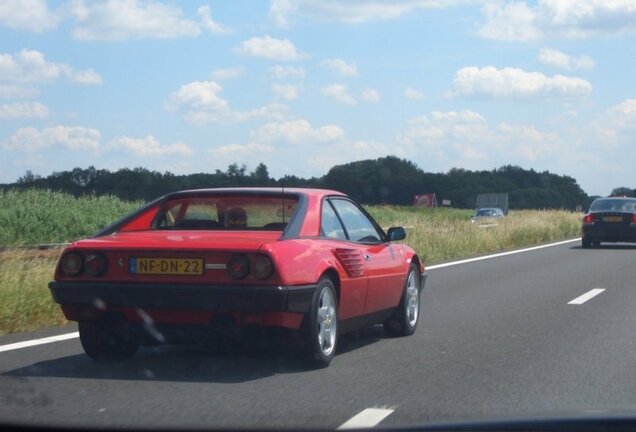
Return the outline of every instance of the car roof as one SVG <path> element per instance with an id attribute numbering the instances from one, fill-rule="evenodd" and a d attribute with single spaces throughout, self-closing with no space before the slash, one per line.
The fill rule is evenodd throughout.
<path id="1" fill-rule="evenodd" d="M 159 199 L 169 199 L 175 197 L 195 195 L 206 194 L 260 194 L 258 193 L 278 195 L 282 193 L 289 194 L 302 195 L 307 197 L 311 196 L 321 198 L 325 196 L 348 196 L 341 192 L 327 189 L 311 188 L 305 188 L 269 187 L 231 187 L 229 188 L 207 188 L 184 190 L 172 192 Z"/>
<path id="2" fill-rule="evenodd" d="M 611 200 L 619 200 L 632 201 L 636 200 L 636 198 L 632 197 L 620 196 L 610 196 L 608 197 L 600 197 L 595 199 L 594 201 Z"/>

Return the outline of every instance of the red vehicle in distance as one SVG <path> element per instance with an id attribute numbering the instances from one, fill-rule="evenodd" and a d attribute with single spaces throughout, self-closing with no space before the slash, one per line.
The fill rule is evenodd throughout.
<path id="1" fill-rule="evenodd" d="M 285 328 L 300 333 L 307 356 L 316 366 L 327 366 L 335 356 L 339 335 L 372 324 L 381 323 L 390 335 L 411 335 L 416 329 L 419 317 L 420 293 L 426 279 L 424 263 L 408 245 L 393 242 L 406 238 L 404 227 L 394 227 L 385 232 L 362 207 L 341 192 L 313 189 L 247 188 L 184 190 L 164 196 L 116 222 L 91 238 L 72 243 L 62 253 L 50 289 L 54 300 L 59 303 L 67 319 L 78 322 L 81 343 L 87 355 L 98 360 L 131 357 L 140 346 L 196 341 L 198 336 L 210 333 L 238 332 L 253 327 Z"/>

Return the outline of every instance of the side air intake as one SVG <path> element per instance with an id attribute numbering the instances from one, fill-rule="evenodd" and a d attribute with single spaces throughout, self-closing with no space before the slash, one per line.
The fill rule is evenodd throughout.
<path id="1" fill-rule="evenodd" d="M 362 277 L 365 273 L 365 263 L 360 251 L 354 249 L 336 248 L 333 252 L 336 257 L 345 269 L 347 273 L 350 277 Z"/>

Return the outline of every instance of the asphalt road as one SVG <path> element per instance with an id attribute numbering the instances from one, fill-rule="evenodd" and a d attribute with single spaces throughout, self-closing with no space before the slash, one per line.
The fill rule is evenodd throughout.
<path id="1" fill-rule="evenodd" d="M 414 337 L 388 338 L 380 326 L 340 339 L 340 350 L 329 368 L 310 371 L 290 355 L 294 351 L 281 341 L 247 346 L 229 354 L 194 346 L 144 348 L 132 359 L 111 364 L 95 362 L 83 355 L 78 338 L 0 353 L 0 422 L 36 425 L 116 427 L 241 428 L 337 428 L 367 408 L 381 408 L 379 428 L 437 422 L 504 417 L 551 416 L 576 413 L 601 413 L 611 409 L 636 414 L 636 245 L 611 245 L 598 249 L 583 250 L 576 242 L 518 254 L 431 270 L 422 298 L 420 325 Z M 0 345 L 76 330 L 71 326 L 32 333 L 0 337 Z M 580 305 L 567 303 L 596 288 L 606 289 Z"/>

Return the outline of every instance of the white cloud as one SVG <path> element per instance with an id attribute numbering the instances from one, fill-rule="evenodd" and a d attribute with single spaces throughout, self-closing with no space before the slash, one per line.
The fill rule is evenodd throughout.
<path id="1" fill-rule="evenodd" d="M 588 56 L 573 57 L 556 50 L 546 48 L 541 50 L 538 58 L 539 62 L 547 66 L 568 70 L 587 69 L 592 69 L 595 65 L 594 60 Z"/>
<path id="2" fill-rule="evenodd" d="M 101 84 L 102 80 L 101 76 L 91 69 L 76 71 L 70 66 L 65 64 L 50 62 L 45 59 L 44 54 L 38 51 L 25 49 L 16 54 L 0 54 L 0 81 L 25 84 L 51 82 L 63 77 L 74 83 L 89 85 Z"/>
<path id="3" fill-rule="evenodd" d="M 339 84 L 334 84 L 321 88 L 321 93 L 326 96 L 331 98 L 342 104 L 349 105 L 354 105 L 358 102 L 349 94 L 346 86 Z"/>
<path id="4" fill-rule="evenodd" d="M 636 173 L 632 161 L 636 160 L 636 99 L 632 98 L 623 101 L 597 114 L 592 120 L 582 124 L 574 124 L 569 130 L 568 142 L 575 143 L 576 147 L 566 155 L 562 159 L 588 193 L 605 195 L 620 184 L 629 185 L 636 185 Z"/>
<path id="5" fill-rule="evenodd" d="M 374 103 L 378 103 L 381 99 L 380 93 L 376 90 L 372 89 L 367 89 L 362 92 L 361 99 L 367 102 Z"/>
<path id="6" fill-rule="evenodd" d="M 498 99 L 558 98 L 574 98 L 589 95 L 592 90 L 592 85 L 584 79 L 559 75 L 549 77 L 537 72 L 529 72 L 516 68 L 509 68 L 499 69 L 491 66 L 482 68 L 476 67 L 464 67 L 456 73 L 451 94 L 456 96 L 483 97 Z"/>
<path id="7" fill-rule="evenodd" d="M 403 93 L 406 98 L 414 100 L 424 99 L 425 96 L 424 93 L 416 89 L 410 87 L 406 87 L 408 88 L 405 88 Z"/>
<path id="8" fill-rule="evenodd" d="M 307 56 L 302 53 L 295 47 L 293 43 L 286 39 L 276 39 L 268 36 L 256 37 L 243 41 L 239 46 L 235 48 L 235 52 L 245 55 L 273 60 L 291 61 L 303 59 Z"/>
<path id="9" fill-rule="evenodd" d="M 171 109 L 177 109 L 182 106 L 186 106 L 191 109 L 204 109 L 210 111 L 220 111 L 228 109 L 229 105 L 219 94 L 222 90 L 222 87 L 214 81 L 196 81 L 182 86 L 170 96 L 170 101 L 167 106 Z"/>
<path id="10" fill-rule="evenodd" d="M 389 155 L 395 155 L 399 157 L 407 157 L 402 148 L 393 145 L 390 147 L 380 142 L 356 140 L 354 141 L 346 141 L 342 143 L 334 143 L 324 148 L 323 151 L 316 152 L 312 157 L 302 161 L 304 170 L 315 176 L 321 176 L 327 173 L 329 169 L 336 165 L 348 163 L 360 160 L 360 155 L 364 155 L 364 159 L 375 159 Z"/>
<path id="11" fill-rule="evenodd" d="M 18 129 L 3 145 L 4 149 L 32 152 L 59 145 L 67 148 L 71 150 L 94 151 L 98 151 L 101 134 L 97 129 L 78 127 L 70 127 L 59 125 L 51 128 L 39 129 L 28 127 Z"/>
<path id="12" fill-rule="evenodd" d="M 171 94 L 168 101 L 165 105 L 169 111 L 182 111 L 184 120 L 190 123 L 199 125 L 210 123 L 222 122 L 229 115 L 230 111 L 228 102 L 220 96 L 222 89 L 220 85 L 213 81 L 197 81 L 183 85 L 175 92 Z"/>
<path id="13" fill-rule="evenodd" d="M 4 0 L 0 2 L 0 26 L 4 26 L 12 29 L 21 30 L 25 30 L 39 33 L 55 29 L 59 23 L 60 17 L 58 13 L 50 11 L 45 0 Z"/>
<path id="14" fill-rule="evenodd" d="M 180 7 L 168 5 L 152 0 L 109 0 L 105 2 L 93 2 L 87 3 L 82 0 L 73 0 L 68 8 L 74 20 L 74 26 L 72 34 L 75 39 L 90 41 L 98 40 L 107 41 L 121 41 L 131 39 L 151 38 L 156 39 L 169 39 L 183 37 L 198 37 L 205 29 L 214 33 L 225 33 L 229 30 L 213 20 L 209 6 L 202 6 L 197 9 L 198 22 L 192 19 L 183 18 L 183 13 Z"/>
<path id="15" fill-rule="evenodd" d="M 622 144 L 629 144 L 629 147 L 634 147 L 634 138 L 636 131 L 636 99 L 627 99 L 603 112 L 593 123 L 594 135 L 598 137 L 598 144 L 601 146 L 613 147 Z"/>
<path id="16" fill-rule="evenodd" d="M 201 26 L 206 29 L 213 33 L 220 34 L 224 34 L 231 33 L 230 29 L 217 22 L 212 19 L 212 15 L 210 7 L 207 5 L 203 5 L 205 6 L 200 6 L 197 10 L 197 14 L 201 20 Z"/>
<path id="17" fill-rule="evenodd" d="M 528 41 L 538 39 L 541 35 L 536 23 L 536 13 L 524 2 L 509 2 L 507 3 L 497 2 L 495 3 L 487 3 L 484 7 L 483 12 L 486 18 L 486 22 L 477 33 L 480 37 L 488 39 L 516 41 Z"/>
<path id="18" fill-rule="evenodd" d="M 275 99 L 293 100 L 297 99 L 299 95 L 300 87 L 299 85 L 289 84 L 273 84 L 272 87 Z"/>
<path id="19" fill-rule="evenodd" d="M 214 70 L 211 74 L 211 78 L 214 80 L 228 80 L 236 78 L 243 75 L 245 71 L 243 67 L 235 67 L 237 68 L 220 69 Z"/>
<path id="20" fill-rule="evenodd" d="M 62 74 L 63 66 L 59 64 L 48 62 L 44 59 L 44 55 L 41 52 L 25 49 L 15 55 L 9 54 L 0 54 L 0 80 L 7 82 L 20 82 L 25 83 L 54 81 Z"/>
<path id="21" fill-rule="evenodd" d="M 28 85 L 29 86 L 21 85 L 0 85 L 0 98 L 5 99 L 9 99 L 13 100 L 18 99 L 25 99 L 37 97 L 39 95 L 39 91 L 36 87 Z"/>
<path id="22" fill-rule="evenodd" d="M 568 154 L 567 147 L 557 134 L 541 132 L 533 126 L 523 125 L 512 125 L 505 123 L 498 125 L 495 131 L 496 138 L 505 152 L 516 158 L 526 161 L 532 162 L 542 158 L 546 161 L 551 155 L 558 154 L 565 157 Z"/>
<path id="23" fill-rule="evenodd" d="M 319 143 L 324 143 L 342 140 L 344 137 L 344 132 L 340 127 L 333 125 L 329 125 L 318 128 L 313 128 L 307 120 L 301 119 L 282 122 L 272 122 L 266 124 L 251 134 L 252 140 L 261 144 L 272 144 L 277 142 L 295 145 L 309 145 Z"/>
<path id="24" fill-rule="evenodd" d="M 236 144 L 226 145 L 209 151 L 214 157 L 213 164 L 245 163 L 249 166 L 259 161 L 267 165 L 272 176 L 297 175 L 304 177 L 324 175 L 332 165 L 359 160 L 362 153 L 369 158 L 381 157 L 390 154 L 402 154 L 399 148 L 387 146 L 381 143 L 356 140 L 349 140 L 342 128 L 334 124 L 315 127 L 303 118 L 294 120 L 270 122 L 251 132 L 249 142 L 245 144 Z M 279 156 L 285 154 L 284 159 Z"/>
<path id="25" fill-rule="evenodd" d="M 436 150 L 440 147 L 443 148 L 445 143 L 449 140 L 474 142 L 488 136 L 489 132 L 486 120 L 478 113 L 471 111 L 433 112 L 431 120 L 426 116 L 422 116 L 411 119 L 408 123 L 409 127 L 407 131 L 406 136 L 409 141 L 421 141 L 424 145 L 434 147 L 430 150 Z"/>
<path id="26" fill-rule="evenodd" d="M 236 156 L 252 157 L 255 155 L 265 153 L 270 153 L 274 150 L 273 146 L 266 145 L 254 143 L 253 143 L 243 145 L 241 144 L 232 144 L 224 146 L 209 150 L 209 152 L 216 155 L 231 156 L 238 155 Z"/>
<path id="27" fill-rule="evenodd" d="M 612 35 L 636 32 L 636 3 L 632 0 L 576 0 L 541 0 L 535 5 L 530 6 L 526 1 L 487 3 L 484 7 L 485 22 L 478 32 L 481 37 L 491 39 L 511 41 L 528 41 L 550 37 L 583 38 L 598 35 Z"/>
<path id="28" fill-rule="evenodd" d="M 274 77 L 278 79 L 295 78 L 304 78 L 305 74 L 305 70 L 301 67 L 287 66 L 277 65 L 270 68 L 270 71 Z"/>
<path id="29" fill-rule="evenodd" d="M 614 118 L 613 122 L 623 128 L 627 128 L 636 129 L 636 99 L 627 99 L 617 105 L 609 110 L 609 115 Z"/>
<path id="30" fill-rule="evenodd" d="M 580 0 L 576 1 L 556 0 L 543 0 L 539 5 L 537 12 L 540 21 L 547 32 L 556 33 L 564 36 L 577 38 L 595 35 L 611 35 L 626 32 L 632 33 L 636 31 L 636 3 L 632 0 Z"/>
<path id="31" fill-rule="evenodd" d="M 40 119 L 48 117 L 49 111 L 47 106 L 38 102 L 32 103 L 13 103 L 0 105 L 0 120 L 15 119 L 31 119 L 38 118 Z"/>
<path id="32" fill-rule="evenodd" d="M 379 20 L 385 20 L 398 18 L 406 14 L 414 12 L 420 9 L 441 8 L 461 3 L 470 3 L 472 0 L 394 0 L 390 1 L 374 0 L 361 0 L 351 1 L 329 0 L 273 0 L 270 5 L 269 18 L 277 25 L 283 27 L 289 26 L 291 21 L 297 17 L 305 17 L 322 20 L 337 21 L 355 24 Z"/>
<path id="33" fill-rule="evenodd" d="M 468 169 L 482 169 L 503 164 L 512 159 L 530 163 L 540 159 L 546 161 L 558 154 L 565 156 L 568 152 L 567 147 L 556 134 L 541 132 L 533 126 L 502 123 L 495 127 L 491 127 L 483 116 L 475 111 L 434 112 L 429 116 L 421 116 L 410 120 L 402 141 L 406 146 L 410 147 L 412 153 L 425 155 L 431 168 L 446 169 L 455 166 L 461 166 Z"/>
<path id="34" fill-rule="evenodd" d="M 67 73 L 70 80 L 76 83 L 86 85 L 97 85 L 103 83 L 102 77 L 92 69 L 87 69 L 89 70 L 77 71 L 78 72 L 71 71 Z"/>
<path id="35" fill-rule="evenodd" d="M 273 0 L 270 4 L 270 9 L 268 13 L 270 20 L 274 21 L 277 26 L 283 27 L 287 27 L 289 24 L 289 15 L 296 12 L 298 3 L 294 0 Z"/>
<path id="36" fill-rule="evenodd" d="M 132 138 L 124 136 L 116 138 L 109 143 L 109 147 L 113 149 L 120 149 L 138 156 L 155 156 L 178 155 L 187 156 L 192 154 L 192 150 L 185 143 L 179 142 L 168 145 L 162 145 L 156 138 L 151 135 L 149 135 L 143 138 Z"/>
<path id="37" fill-rule="evenodd" d="M 341 59 L 329 59 L 322 62 L 321 64 L 327 67 L 333 71 L 343 76 L 352 77 L 360 76 L 356 64 L 349 64 Z"/>
<path id="38" fill-rule="evenodd" d="M 255 120 L 282 120 L 286 118 L 287 107 L 284 105 L 272 103 L 256 109 L 245 111 L 219 110 L 215 111 L 197 110 L 191 110 L 184 113 L 183 118 L 187 123 L 198 126 L 210 124 L 225 124 L 240 123 Z"/>
<path id="39" fill-rule="evenodd" d="M 276 103 L 272 103 L 256 109 L 245 111 L 233 111 L 230 118 L 236 122 L 244 122 L 254 120 L 264 120 L 279 121 L 284 120 L 288 116 L 287 112 L 288 108 L 286 105 Z"/>
<path id="40" fill-rule="evenodd" d="M 171 94 L 164 107 L 169 111 L 181 112 L 184 120 L 188 123 L 201 126 L 207 124 L 221 123 L 225 124 L 249 121 L 255 119 L 278 120 L 285 118 L 286 106 L 278 104 L 270 104 L 250 111 L 233 111 L 227 101 L 220 96 L 223 89 L 219 84 L 213 81 L 197 81 L 182 86 L 175 92 Z"/>

